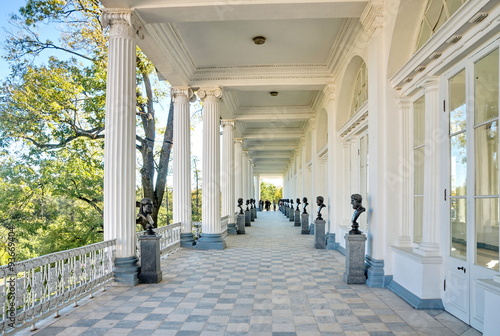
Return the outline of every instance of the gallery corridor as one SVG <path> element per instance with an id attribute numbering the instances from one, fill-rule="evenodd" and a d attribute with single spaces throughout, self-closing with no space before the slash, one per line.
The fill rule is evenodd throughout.
<path id="1" fill-rule="evenodd" d="M 204 251 L 181 249 L 162 260 L 163 281 L 157 284 L 128 287 L 112 287 L 81 303 L 79 307 L 65 310 L 58 319 L 50 318 L 40 324 L 37 332 L 21 331 L 19 335 L 51 336 L 56 335 L 123 335 L 203 336 L 256 335 L 269 336 L 302 335 L 306 336 L 355 335 L 359 336 L 412 335 L 480 335 L 480 333 L 443 311 L 417 311 L 387 289 L 369 288 L 364 285 L 346 285 L 342 279 L 345 258 L 338 251 L 315 250 L 312 235 L 301 235 L 301 227 L 295 227 L 279 211 L 273 212 L 258 212 L 258 217 L 246 231 L 246 235 L 231 235 L 226 238 L 227 248 L 221 251 L 215 250 Z"/>

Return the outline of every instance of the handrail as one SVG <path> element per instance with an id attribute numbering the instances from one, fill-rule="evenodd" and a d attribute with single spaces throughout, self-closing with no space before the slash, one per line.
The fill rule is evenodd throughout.
<path id="1" fill-rule="evenodd" d="M 69 250 L 54 253 L 0 267 L 0 334 L 7 335 L 12 333 L 31 324 L 33 329 L 35 323 L 53 313 L 58 314 L 58 310 L 93 292 L 111 282 L 113 278 L 113 267 L 116 239 L 106 241 Z"/>
<path id="2" fill-rule="evenodd" d="M 175 223 L 155 228 L 154 230 L 157 235 L 161 235 L 160 242 L 160 253 L 164 255 L 168 254 L 180 247 L 181 223 Z M 145 234 L 145 230 L 137 233 L 137 255 L 140 259 L 140 246 L 139 237 Z"/>

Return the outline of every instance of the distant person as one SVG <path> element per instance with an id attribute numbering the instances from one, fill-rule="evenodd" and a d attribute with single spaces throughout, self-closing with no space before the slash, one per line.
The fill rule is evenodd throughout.
<path id="1" fill-rule="evenodd" d="M 273 201 L 273 211 L 276 211 L 276 203 L 277 202 Z"/>

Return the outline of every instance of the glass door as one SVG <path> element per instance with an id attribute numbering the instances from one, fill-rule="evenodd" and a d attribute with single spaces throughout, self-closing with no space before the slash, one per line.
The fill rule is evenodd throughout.
<path id="1" fill-rule="evenodd" d="M 499 270 L 499 187 L 498 182 L 499 169 L 498 165 L 499 144 L 498 131 L 499 115 L 498 111 L 499 93 L 498 87 L 499 73 L 499 54 L 498 47 L 478 54 L 465 64 L 463 68 L 449 76 L 447 80 L 447 103 L 449 107 L 449 142 L 450 210 L 449 233 L 449 253 L 446 259 L 445 283 L 443 287 L 445 309 L 477 329 L 482 330 L 484 293 L 477 285 L 477 280 L 492 278 Z"/>

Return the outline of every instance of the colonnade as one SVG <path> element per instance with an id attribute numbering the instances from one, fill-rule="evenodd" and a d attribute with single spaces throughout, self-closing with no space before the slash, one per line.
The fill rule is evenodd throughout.
<path id="1" fill-rule="evenodd" d="M 238 198 L 250 199 L 257 188 L 254 184 L 254 165 L 247 151 L 243 149 L 243 140 L 234 137 L 235 122 L 231 120 L 220 120 L 220 104 L 223 93 L 221 87 L 198 88 L 196 94 L 191 87 L 173 87 L 171 92 L 174 106 L 173 184 L 173 220 L 181 224 L 181 246 L 193 246 L 194 241 L 191 229 L 191 192 L 190 103 L 198 97 L 204 104 L 203 133 L 203 147 L 202 234 L 195 247 L 199 249 L 223 249 L 225 244 L 222 234 L 221 217 L 229 215 L 229 224 L 235 223 L 235 214 Z M 102 17 L 103 26 L 110 27 L 108 73 L 107 82 L 104 199 L 104 239 L 116 239 L 116 257 L 114 266 L 116 282 L 127 286 L 137 284 L 138 265 L 135 253 L 136 246 L 135 217 L 136 204 L 135 184 L 136 165 L 135 150 L 136 133 L 135 124 L 135 105 L 136 38 L 140 37 L 140 24 L 133 21 L 132 10 L 126 9 L 104 9 Z M 222 154 L 220 147 L 220 130 L 222 126 L 223 132 L 223 143 Z M 221 211 L 221 190 L 222 192 L 222 214 Z"/>

